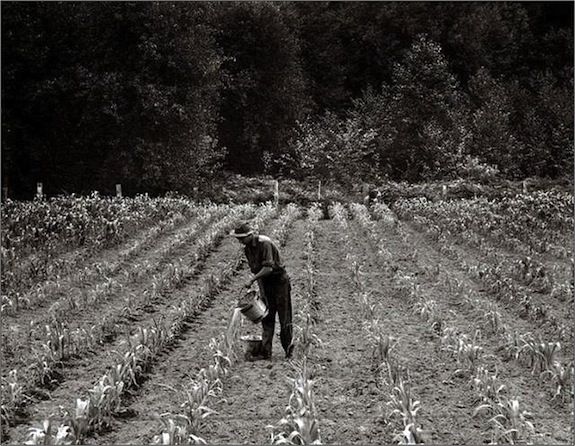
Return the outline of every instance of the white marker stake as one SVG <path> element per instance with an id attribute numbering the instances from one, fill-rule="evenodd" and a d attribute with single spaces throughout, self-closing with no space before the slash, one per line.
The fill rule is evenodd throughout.
<path id="1" fill-rule="evenodd" d="M 274 187 L 274 203 L 276 207 L 278 206 L 279 202 L 279 181 L 277 180 L 275 180 Z"/>

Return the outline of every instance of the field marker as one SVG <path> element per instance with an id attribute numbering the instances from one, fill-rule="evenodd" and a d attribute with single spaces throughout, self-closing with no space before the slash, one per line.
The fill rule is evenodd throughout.
<path id="1" fill-rule="evenodd" d="M 277 207 L 279 203 L 279 181 L 277 180 L 275 180 L 274 185 L 274 205 Z"/>

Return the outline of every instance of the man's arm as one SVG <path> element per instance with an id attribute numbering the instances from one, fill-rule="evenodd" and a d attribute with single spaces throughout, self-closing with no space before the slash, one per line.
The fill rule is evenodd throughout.
<path id="1" fill-rule="evenodd" d="M 273 272 L 273 268 L 269 266 L 263 266 L 259 272 L 245 284 L 246 288 L 250 288 L 253 283 L 254 282 L 269 275 Z"/>

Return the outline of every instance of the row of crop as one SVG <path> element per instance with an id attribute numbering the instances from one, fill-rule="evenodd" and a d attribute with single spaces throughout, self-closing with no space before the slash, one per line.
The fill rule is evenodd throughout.
<path id="1" fill-rule="evenodd" d="M 515 398 L 509 399 L 502 393 L 506 386 L 497 381 L 497 372 L 491 373 L 481 363 L 484 350 L 478 342 L 481 336 L 481 330 L 477 329 L 472 337 L 449 325 L 449 314 L 455 315 L 453 309 L 448 312 L 442 311 L 436 301 L 420 294 L 419 289 L 413 282 L 409 275 L 396 274 L 399 283 L 409 294 L 414 313 L 418 314 L 439 337 L 442 351 L 449 352 L 463 368 L 455 371 L 469 377 L 469 385 L 476 393 L 478 405 L 474 411 L 474 416 L 488 412 L 491 416 L 489 422 L 493 428 L 491 441 L 496 442 L 504 441 L 513 443 L 529 439 L 534 433 L 534 426 L 529 420 L 530 414 L 520 408 L 519 400 Z M 501 323 L 501 314 L 491 305 L 484 314 L 476 320 L 484 323 L 494 334 L 500 334 L 504 346 L 498 350 L 505 352 L 505 360 L 514 359 L 533 368 L 531 373 L 539 373 L 539 379 L 550 378 L 555 388 L 553 399 L 564 401 L 572 398 L 573 363 L 564 365 L 556 359 L 556 354 L 561 345 L 557 342 L 536 341 L 530 333 L 520 337 L 516 332 L 509 334 L 505 325 Z M 356 208 L 354 215 L 368 234 L 375 234 L 367 212 Z M 402 273 L 397 265 L 396 273 Z M 481 302 L 476 299 L 475 306 Z M 387 256 L 386 262 L 391 262 Z M 468 304 L 472 300 L 467 298 Z"/>
<path id="2" fill-rule="evenodd" d="M 475 215 L 468 211 L 464 203 L 449 202 L 449 211 L 442 215 L 438 210 L 441 205 L 424 203 L 421 207 L 412 207 L 410 211 L 402 213 L 403 217 L 414 222 L 418 228 L 424 229 L 430 236 L 434 240 L 440 244 L 450 241 L 456 240 L 478 250 L 489 262 L 481 266 L 482 269 L 489 268 L 489 264 L 496 268 L 501 276 L 510 277 L 522 284 L 537 292 L 549 294 L 553 297 L 563 301 L 568 299 L 572 294 L 572 288 L 569 280 L 572 276 L 572 264 L 556 264 L 549 268 L 545 263 L 538 259 L 540 255 L 532 250 L 516 250 L 524 253 L 523 257 L 518 258 L 505 255 L 500 251 L 500 247 L 514 238 L 505 236 L 502 240 L 492 240 L 486 232 L 480 228 L 486 228 L 486 223 L 475 220 Z M 539 240 L 533 235 L 530 240 Z M 462 220 L 470 225 L 466 227 Z M 566 257 L 570 256 L 568 251 Z"/>
<path id="3" fill-rule="evenodd" d="M 474 406 L 472 417 L 485 414 L 491 414 L 487 422 L 492 430 L 488 433 L 492 444 L 505 443 L 515 444 L 521 442 L 530 441 L 535 432 L 534 424 L 529 420 L 533 417 L 528 411 L 523 410 L 518 397 L 509 398 L 505 391 L 507 386 L 498 379 L 497 370 L 492 372 L 482 363 L 485 357 L 483 348 L 480 344 L 481 330 L 477 329 L 472 337 L 451 325 L 449 319 L 442 314 L 435 300 L 419 294 L 417 287 L 412 287 L 408 279 L 404 284 L 409 291 L 414 310 L 428 325 L 433 331 L 439 335 L 440 351 L 445 352 L 452 357 L 460 368 L 453 372 L 454 375 L 467 377 L 467 386 L 474 394 Z"/>
<path id="4" fill-rule="evenodd" d="M 549 252 L 560 258 L 569 258 L 572 254 L 570 247 L 564 245 L 573 226 L 573 194 L 550 192 L 537 192 L 532 194 L 519 194 L 513 197 L 506 197 L 496 200 L 481 198 L 453 200 L 431 201 L 423 197 L 397 201 L 392 208 L 403 219 L 416 219 L 424 217 L 438 227 L 434 228 L 440 232 L 447 230 L 454 235 L 469 231 L 474 232 L 511 249 L 527 255 Z"/>
<path id="5" fill-rule="evenodd" d="M 383 313 L 378 304 L 372 297 L 366 286 L 360 260 L 354 255 L 349 255 L 346 260 L 351 280 L 354 285 L 354 301 L 356 302 L 363 320 L 362 328 L 368 341 L 372 347 L 372 355 L 373 367 L 378 384 L 377 389 L 385 401 L 387 422 L 397 418 L 401 419 L 401 430 L 393 433 L 392 441 L 401 444 L 422 444 L 427 439 L 419 421 L 420 401 L 416 399 L 413 391 L 408 369 L 392 351 L 397 347 L 397 339 L 386 333 L 386 327 L 391 325 L 386 321 L 382 321 L 380 317 Z M 343 206 L 336 206 L 335 211 L 336 219 L 340 224 L 347 252 L 352 252 L 354 244 L 348 235 L 351 231 L 349 230 L 346 216 L 347 212 Z M 373 227 L 373 222 L 367 219 L 367 210 L 364 206 L 351 204 L 350 211 L 355 219 L 361 219 L 363 229 L 373 238 L 377 234 Z M 378 250 L 378 255 L 384 257 L 388 263 L 391 259 L 391 252 Z M 394 226 L 397 222 L 392 218 L 385 220 L 389 225 Z M 386 211 L 382 207 L 379 211 Z"/>
<path id="6" fill-rule="evenodd" d="M 313 364 L 310 364 L 310 353 L 313 346 L 321 346 L 321 341 L 315 332 L 315 326 L 318 316 L 315 258 L 315 230 L 322 211 L 316 204 L 312 204 L 308 210 L 304 239 L 306 246 L 304 251 L 306 279 L 302 290 L 301 297 L 295 319 L 299 322 L 296 327 L 298 329 L 293 341 L 297 346 L 296 358 L 291 363 L 293 370 L 289 378 L 290 386 L 290 394 L 285 411 L 285 416 L 274 426 L 267 426 L 271 431 L 271 443 L 299 445 L 304 444 L 321 444 L 321 439 L 313 389 Z"/>
<path id="7" fill-rule="evenodd" d="M 89 328 L 83 327 L 71 329 L 63 322 L 73 311 L 77 312 L 88 309 L 95 304 L 100 305 L 112 296 L 123 290 L 124 284 L 116 278 L 109 278 L 97 285 L 88 292 L 84 292 L 75 297 L 69 289 L 63 300 L 56 301 L 49 310 L 47 320 L 37 322 L 31 321 L 29 325 L 20 328 L 15 339 L 6 338 L 2 347 L 4 352 L 19 351 L 18 360 L 24 364 L 30 356 L 38 359 L 27 364 L 37 373 L 40 383 L 48 384 L 54 371 L 52 366 L 73 355 L 77 355 L 100 343 L 105 338 L 124 313 L 132 311 L 138 302 L 142 307 L 157 299 L 163 289 L 168 289 L 177 280 L 177 276 L 188 268 L 184 260 L 168 264 L 161 274 L 152 276 L 151 284 L 147 289 L 135 296 L 127 293 L 126 300 L 127 304 L 121 312 L 117 312 L 110 317 L 105 316 Z M 216 214 L 227 214 L 205 231 L 199 231 L 200 226 L 196 225 L 161 250 L 161 258 L 166 258 L 178 247 L 185 243 L 195 241 L 192 247 L 193 257 L 191 265 L 195 264 L 207 255 L 218 239 L 224 235 L 226 230 L 240 219 L 252 214 L 255 210 L 247 206 L 233 208 L 219 209 Z M 125 273 L 128 279 L 138 278 L 150 275 L 158 268 L 157 263 L 137 264 Z M 207 213 L 205 221 L 209 222 L 212 218 Z M 40 343 L 34 343 L 32 339 L 38 339 Z M 100 272 L 104 279 L 105 270 Z"/>
<path id="8" fill-rule="evenodd" d="M 185 387 L 181 390 L 183 401 L 180 406 L 183 410 L 183 413 L 174 414 L 169 412 L 161 415 L 160 420 L 164 427 L 163 431 L 153 439 L 153 444 L 176 445 L 195 443 L 205 443 L 202 433 L 206 418 L 214 412 L 210 407 L 214 401 L 223 391 L 223 379 L 238 359 L 237 353 L 239 328 L 241 323 L 239 312 L 235 309 L 231 316 L 227 329 L 218 336 L 211 339 L 209 347 L 215 362 L 206 368 L 201 368 Z M 289 204 L 278 220 L 278 225 L 269 235 L 281 245 L 285 243 L 288 231 L 293 222 L 299 217 L 300 211 L 296 206 Z M 237 256 L 240 264 L 244 254 L 240 251 Z"/>
<path id="9" fill-rule="evenodd" d="M 73 355 L 81 354 L 101 343 L 109 334 L 119 319 L 123 317 L 122 313 L 113 310 L 111 315 L 104 316 L 99 321 L 88 329 L 83 327 L 71 331 L 59 321 L 55 321 L 45 327 L 45 335 L 41 339 L 39 348 L 34 350 L 34 354 L 30 356 L 31 363 L 28 367 L 28 375 L 24 382 L 14 382 L 14 378 L 19 376 L 17 372 L 11 371 L 8 379 L 3 379 L 2 390 L 2 416 L 5 422 L 11 421 L 16 411 L 20 408 L 28 398 L 26 393 L 37 385 L 45 385 L 50 383 L 56 367 L 65 359 Z M 222 237 L 241 219 L 245 218 L 254 212 L 254 207 L 249 205 L 242 205 L 230 209 L 230 214 L 212 227 L 195 242 L 194 261 L 184 260 L 170 264 L 162 274 L 154 277 L 146 293 L 141 293 L 147 301 L 161 298 L 162 294 L 178 286 L 184 280 L 194 274 L 198 261 L 208 255 L 215 243 Z M 270 205 L 257 208 L 256 223 L 266 221 L 274 216 L 275 211 Z M 218 286 L 218 281 L 208 280 L 207 286 L 210 293 L 214 287 Z M 181 313 L 186 308 L 174 310 Z M 152 333 L 157 328 L 149 327 Z M 225 277 L 225 271 L 221 274 Z"/>
<path id="10" fill-rule="evenodd" d="M 572 399 L 573 388 L 570 382 L 573 376 L 573 361 L 563 363 L 558 356 L 561 349 L 561 342 L 557 340 L 543 340 L 540 334 L 536 336 L 531 333 L 521 334 L 511 330 L 508 325 L 504 323 L 502 313 L 495 302 L 486 302 L 474 293 L 472 289 L 464 287 L 462 282 L 446 273 L 442 274 L 438 264 L 437 271 L 438 281 L 450 292 L 457 292 L 459 301 L 470 309 L 476 316 L 476 320 L 480 323 L 484 333 L 496 337 L 500 344 L 498 349 L 504 356 L 505 361 L 512 359 L 531 368 L 532 374 L 537 374 L 540 380 L 545 379 L 553 384 L 553 400 L 564 401 Z M 418 304 L 416 311 L 425 316 L 438 333 L 445 328 L 445 312 L 438 309 L 433 301 L 424 300 Z M 402 237 L 405 242 L 409 242 L 409 235 L 399 223 L 394 228 Z M 372 221 L 369 225 L 368 234 L 375 234 Z M 369 216 L 364 211 L 364 217 L 358 219 L 365 222 L 369 220 Z M 417 249 L 414 249 L 413 259 L 417 259 Z M 562 339 L 561 335 L 561 331 L 557 332 L 558 339 Z"/>
<path id="11" fill-rule="evenodd" d="M 189 200 L 182 199 L 162 198 L 152 199 L 142 196 L 131 199 L 105 199 L 93 195 L 85 198 L 69 197 L 52 199 L 48 201 L 20 202 L 9 201 L 3 205 L 1 234 L 2 242 L 0 253 L 3 267 L 2 286 L 3 290 L 11 290 L 11 294 L 24 291 L 33 284 L 57 274 L 61 275 L 102 248 L 110 247 L 132 236 L 132 234 L 148 226 L 173 219 L 180 220 L 193 217 L 199 207 Z M 64 255 L 60 254 L 72 250 Z"/>
<path id="12" fill-rule="evenodd" d="M 129 388 L 138 385 L 138 378 L 151 364 L 155 357 L 178 337 L 183 329 L 185 321 L 195 316 L 231 278 L 243 262 L 243 257 L 240 252 L 216 275 L 208 277 L 197 298 L 191 299 L 187 298 L 171 311 L 164 321 L 147 328 L 138 327 L 138 333 L 131 338 L 126 352 L 120 355 L 122 359 L 103 376 L 85 398 L 77 398 L 75 409 L 66 411 L 68 423 L 60 426 L 58 430 L 64 432 L 69 439 L 77 444 L 81 443 L 88 433 L 100 430 L 108 424 L 120 407 L 122 394 Z M 205 375 L 206 379 L 222 376 L 225 361 L 224 355 L 217 353 L 215 364 L 208 369 L 209 374 Z M 253 227 L 259 227 L 275 215 L 275 209 L 267 205 L 261 209 L 253 223 Z M 30 441 L 34 444 L 47 441 L 42 428 L 30 432 Z M 290 221 L 287 217 L 279 219 L 282 225 Z M 221 344 L 217 342 L 213 345 L 221 352 Z M 293 217 L 293 208 L 285 212 Z"/>
<path id="13" fill-rule="evenodd" d="M 48 200 L 25 202 L 8 200 L 3 204 L 2 221 L 2 246 L 8 250 L 14 250 L 21 256 L 37 250 L 52 249 L 61 244 L 67 248 L 78 247 L 87 245 L 95 247 L 116 242 L 131 234 L 136 229 L 141 228 L 143 224 L 155 222 L 169 214 L 178 213 L 187 215 L 197 206 L 191 201 L 184 198 L 151 198 L 146 195 L 140 195 L 133 198 L 112 198 L 100 197 L 96 192 L 86 197 L 69 196 L 52 198 Z"/>
<path id="14" fill-rule="evenodd" d="M 449 319 L 443 315 L 435 300 L 419 294 L 417 287 L 413 287 L 409 280 L 405 280 L 404 287 L 409 290 L 411 302 L 414 302 L 413 307 L 415 313 L 419 315 L 432 330 L 439 335 L 440 351 L 445 352 L 452 357 L 460 368 L 453 372 L 454 375 L 468 377 L 467 386 L 474 394 L 474 407 L 472 417 L 487 413 L 491 415 L 487 421 L 491 429 L 490 435 L 492 444 L 505 443 L 515 444 L 519 442 L 529 441 L 536 432 L 533 423 L 528 420 L 532 418 L 530 413 L 523 409 L 517 397 L 509 398 L 505 393 L 507 386 L 498 379 L 496 369 L 493 373 L 483 364 L 484 354 L 484 349 L 480 344 L 481 330 L 477 329 L 472 337 L 451 325 Z"/>
<path id="15" fill-rule="evenodd" d="M 470 340 L 466 335 L 458 332 L 452 327 L 447 326 L 448 320 L 443 314 L 439 312 L 435 301 L 419 294 L 417 286 L 410 280 L 410 276 L 401 270 L 396 264 L 394 280 L 400 288 L 407 290 L 414 312 L 420 316 L 436 334 L 441 334 L 441 346 L 443 351 L 447 351 L 453 354 L 458 364 L 465 368 L 456 370 L 454 374 L 462 372 L 466 373 L 471 377 L 476 389 L 484 389 L 481 385 L 486 382 L 485 369 L 481 368 L 482 374 L 473 376 L 480 359 L 482 348 L 476 344 L 475 339 Z M 383 382 L 388 385 L 396 381 L 400 382 L 395 391 L 395 400 L 393 407 L 401 412 L 406 427 L 403 436 L 403 440 L 410 444 L 422 442 L 421 431 L 408 429 L 409 421 L 414 419 L 419 407 L 403 383 L 401 376 L 406 372 L 399 366 L 389 362 L 388 358 L 393 356 L 392 351 L 397 344 L 395 339 L 383 334 L 377 323 L 373 322 L 368 325 L 375 333 L 376 345 L 376 356 L 378 360 L 387 359 L 382 368 L 385 372 Z M 372 239 L 375 243 L 380 244 L 377 233 L 374 229 L 374 223 L 369 217 L 367 210 L 362 206 L 351 206 L 352 213 L 363 229 Z M 524 434 L 518 431 L 513 439 L 517 439 Z M 384 260 L 388 263 L 396 263 L 387 256 Z M 500 425 L 504 426 L 507 420 L 498 419 Z M 372 306 L 367 306 L 369 313 L 373 313 Z M 520 416 L 525 416 L 526 412 L 520 412 Z M 504 437 L 500 436 L 493 439 L 500 440 Z M 532 428 L 531 424 L 526 425 Z"/>
<path id="16" fill-rule="evenodd" d="M 569 279 L 555 279 L 553 272 L 540 263 L 529 257 L 522 259 L 513 259 L 497 254 L 497 250 L 489 250 L 492 257 L 485 262 L 481 261 L 470 262 L 461 256 L 453 241 L 452 237 L 445 233 L 437 236 L 436 226 L 434 222 L 426 217 L 419 215 L 417 227 L 432 237 L 439 247 L 440 252 L 453 260 L 457 261 L 467 273 L 484 284 L 488 290 L 492 294 L 499 300 L 503 300 L 513 304 L 518 307 L 519 315 L 537 322 L 546 323 L 557 332 L 559 337 L 569 342 L 573 337 L 562 318 L 558 318 L 551 307 L 534 297 L 534 292 L 540 293 L 545 292 L 551 297 L 562 302 L 573 299 L 573 285 Z"/>
<path id="17" fill-rule="evenodd" d="M 122 270 L 122 276 L 129 281 L 150 275 L 158 266 L 158 262 L 145 265 L 139 262 L 134 262 L 131 266 L 128 262 L 135 259 L 141 251 L 145 249 L 163 233 L 174 228 L 179 224 L 182 217 L 178 215 L 148 230 L 143 237 L 140 237 L 129 246 L 121 251 L 115 260 L 95 262 L 80 269 L 70 276 L 64 276 L 55 273 L 52 278 L 36 286 L 24 294 L 7 292 L 2 298 L 0 313 L 14 315 L 21 309 L 34 307 L 35 305 L 53 301 L 55 297 L 59 295 L 64 296 L 65 303 L 57 301 L 50 311 L 64 310 L 77 308 L 82 303 L 99 300 L 104 296 L 122 289 L 120 281 L 112 277 Z M 212 205 L 202 208 L 197 208 L 193 223 L 171 240 L 169 244 L 165 245 L 158 254 L 160 260 L 167 258 L 179 247 L 187 241 L 196 237 L 198 232 L 202 230 L 216 219 L 221 218 L 230 212 L 230 206 L 226 205 L 217 206 Z M 99 282 L 95 289 L 89 292 L 82 289 L 85 283 Z M 73 290 L 74 285 L 81 290 Z"/>
<path id="18" fill-rule="evenodd" d="M 255 209 L 245 206 L 234 207 L 227 205 L 222 205 L 211 209 L 206 209 L 205 213 L 184 230 L 180 231 L 156 252 L 153 260 L 137 261 L 126 267 L 122 268 L 122 261 L 108 262 L 102 262 L 98 264 L 96 280 L 101 284 L 90 291 L 80 290 L 75 296 L 70 294 L 63 300 L 58 301 L 50 307 L 50 312 L 56 319 L 62 313 L 91 305 L 103 301 L 112 294 L 116 294 L 124 288 L 126 284 L 136 282 L 146 277 L 152 277 L 153 283 L 150 291 L 145 290 L 143 294 L 151 300 L 161 292 L 162 282 L 162 276 L 155 273 L 167 262 L 165 275 L 169 276 L 178 272 L 186 262 L 194 264 L 206 257 L 216 242 L 224 235 L 226 230 L 239 219 L 245 218 L 253 213 Z M 192 244 L 188 251 L 192 253 L 194 258 L 186 260 L 182 258 L 175 262 L 168 261 L 173 257 L 177 250 Z M 126 298 L 126 311 L 132 309 L 132 295 L 128 294 Z M 114 273 L 122 270 L 120 277 L 121 281 L 112 277 Z M 203 238 L 207 233 L 207 240 Z"/>

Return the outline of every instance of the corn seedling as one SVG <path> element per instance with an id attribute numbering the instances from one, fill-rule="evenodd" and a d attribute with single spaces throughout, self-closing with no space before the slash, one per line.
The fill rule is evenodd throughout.
<path id="1" fill-rule="evenodd" d="M 520 409 L 518 400 L 514 399 L 510 400 L 503 398 L 502 400 L 493 403 L 481 405 L 475 409 L 473 416 L 476 416 L 482 412 L 486 412 L 491 415 L 489 422 L 493 424 L 494 430 L 492 438 L 492 443 L 497 443 L 504 442 L 512 444 L 516 444 L 520 442 L 528 441 L 531 434 L 534 434 L 534 426 L 528 419 L 532 415 L 528 412 Z"/>
<path id="2" fill-rule="evenodd" d="M 379 328 L 378 332 L 373 334 L 371 340 L 374 345 L 373 350 L 373 356 L 377 364 L 386 363 L 390 361 L 390 356 L 391 352 L 397 345 L 397 339 L 391 336 L 383 334 L 380 328 Z"/>
<path id="3" fill-rule="evenodd" d="M 178 415 L 172 416 L 169 414 L 163 414 L 159 416 L 159 418 L 164 426 L 164 429 L 161 435 L 154 437 L 152 444 L 169 445 L 203 444 L 207 442 L 202 438 L 190 432 L 190 421 L 185 415 Z"/>
<path id="4" fill-rule="evenodd" d="M 69 426 L 60 425 L 55 433 L 53 430 L 52 422 L 49 418 L 43 422 L 42 428 L 29 428 L 28 439 L 24 444 L 31 445 L 68 445 L 72 444 L 71 432 Z"/>
<path id="5" fill-rule="evenodd" d="M 210 340 L 209 347 L 212 352 L 215 363 L 214 366 L 219 376 L 226 376 L 228 369 L 232 364 L 232 360 L 229 355 L 234 353 L 230 351 L 226 351 L 226 344 L 225 335 L 222 335 L 218 338 L 213 338 Z"/>
<path id="6" fill-rule="evenodd" d="M 484 323 L 493 333 L 497 333 L 503 328 L 501 320 L 502 320 L 501 314 L 492 302 L 482 316 L 482 319 Z"/>
<path id="7" fill-rule="evenodd" d="M 423 430 L 417 427 L 412 423 L 405 426 L 403 432 L 395 435 L 393 441 L 401 445 L 407 445 L 424 444 Z"/>
<path id="8" fill-rule="evenodd" d="M 483 403 L 487 403 L 499 401 L 501 399 L 501 395 L 505 388 L 505 385 L 499 383 L 497 376 L 497 373 L 491 374 L 483 366 L 479 366 L 471 380 L 471 384 L 479 399 Z"/>
<path id="9" fill-rule="evenodd" d="M 346 262 L 349 266 L 351 274 L 351 279 L 355 287 L 358 292 L 364 292 L 364 282 L 362 276 L 363 274 L 361 270 L 361 265 L 355 256 L 348 254 L 346 257 Z"/>
<path id="10" fill-rule="evenodd" d="M 300 352 L 303 357 L 307 357 L 312 346 L 321 347 L 323 343 L 321 339 L 314 333 L 315 322 L 312 316 L 308 311 L 303 316 L 303 326 L 298 326 L 300 333 L 299 340 Z"/>
<path id="11" fill-rule="evenodd" d="M 516 331 L 512 333 L 504 333 L 504 343 L 501 349 L 503 350 L 506 360 L 513 359 L 517 360 L 522 346 L 521 337 Z"/>
<path id="12" fill-rule="evenodd" d="M 359 293 L 360 307 L 361 305 L 363 320 L 370 321 L 374 319 L 376 312 L 377 305 L 371 302 L 371 295 L 368 291 L 364 291 Z"/>
<path id="13" fill-rule="evenodd" d="M 321 440 L 318 422 L 316 416 L 313 392 L 313 381 L 308 378 L 307 368 L 305 359 L 300 363 L 296 364 L 297 374 L 295 378 L 290 380 L 292 383 L 292 391 L 286 411 L 286 416 L 279 422 L 277 426 L 269 426 L 273 429 L 279 429 L 282 431 L 274 434 L 272 431 L 271 438 L 272 444 L 312 445 L 315 444 L 321 444 Z"/>
<path id="14" fill-rule="evenodd" d="M 68 410 L 63 411 L 66 415 L 69 425 L 70 425 L 71 435 L 75 440 L 75 444 L 81 444 L 89 430 L 92 417 L 93 408 L 92 408 L 90 399 L 84 399 L 76 398 L 76 406 L 72 415 Z"/>
<path id="15" fill-rule="evenodd" d="M 573 393 L 573 383 L 574 367 L 572 362 L 564 366 L 558 362 L 554 362 L 552 368 L 549 369 L 542 372 L 541 377 L 549 376 L 555 385 L 555 391 L 553 399 L 559 399 L 563 402 L 569 401 L 570 396 L 572 399 Z"/>
<path id="16" fill-rule="evenodd" d="M 437 333 L 441 333 L 444 325 L 444 320 L 441 314 L 437 309 L 436 301 L 429 299 L 421 298 L 414 306 L 414 311 L 418 314 L 424 319 L 430 323 L 430 327 Z M 418 287 L 414 285 L 414 294 L 417 294 Z"/>
<path id="17" fill-rule="evenodd" d="M 13 419 L 14 413 L 24 398 L 28 398 L 24 394 L 24 389 L 18 378 L 18 373 L 16 369 L 14 369 L 9 372 L 8 377 L 2 379 L 1 390 L 2 397 L 1 414 L 2 424 L 7 425 Z"/>
<path id="18" fill-rule="evenodd" d="M 191 380 L 191 384 L 184 389 L 186 398 L 184 402 L 181 406 L 184 410 L 184 414 L 188 421 L 189 434 L 199 437 L 203 421 L 215 411 L 207 406 L 209 398 L 215 398 L 221 389 L 219 381 L 211 382 L 199 376 L 196 380 Z"/>
<path id="19" fill-rule="evenodd" d="M 402 416 L 404 427 L 411 423 L 415 423 L 417 413 L 419 410 L 420 403 L 412 398 L 411 391 L 409 385 L 400 379 L 398 384 L 392 390 L 388 404 L 392 409 L 391 415 L 397 414 Z"/>
<path id="20" fill-rule="evenodd" d="M 520 358 L 524 358 L 527 363 L 532 369 L 532 374 L 539 373 L 552 369 L 555 359 L 556 354 L 560 349 L 561 347 L 559 342 L 546 342 L 541 340 L 537 341 L 531 335 L 527 335 L 522 338 L 523 344 L 516 355 Z"/>
<path id="21" fill-rule="evenodd" d="M 457 353 L 457 362 L 468 365 L 468 369 L 471 371 L 475 370 L 478 361 L 481 355 L 483 350 L 481 346 L 476 345 L 473 341 L 467 341 L 466 337 L 462 337 L 458 340 Z"/>

